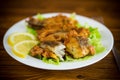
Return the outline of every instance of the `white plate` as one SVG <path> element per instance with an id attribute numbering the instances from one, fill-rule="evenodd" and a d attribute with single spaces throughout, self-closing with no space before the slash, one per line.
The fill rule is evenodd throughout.
<path id="1" fill-rule="evenodd" d="M 28 57 L 24 59 L 22 59 L 14 55 L 11 51 L 11 49 L 7 42 L 7 39 L 10 34 L 14 32 L 24 32 L 26 31 L 25 20 L 26 19 L 19 21 L 19 22 L 15 24 L 9 29 L 8 30 L 4 36 L 3 42 L 4 46 L 5 49 L 10 56 L 18 61 L 22 63 L 33 67 L 42 69 L 55 70 L 66 70 L 80 68 L 93 64 L 99 61 L 105 57 L 111 50 L 113 46 L 113 38 L 112 34 L 108 28 L 104 25 L 96 21 L 86 17 L 78 15 L 76 15 L 76 19 L 83 25 L 87 23 L 87 24 L 92 26 L 93 27 L 98 27 L 99 30 L 102 36 L 102 43 L 106 49 L 105 51 L 96 55 L 95 55 L 91 58 L 87 60 L 80 61 L 68 62 L 61 62 L 61 64 L 59 65 L 48 64 L 41 61 L 41 60 L 34 58 L 30 56 L 26 56 Z M 50 13 L 46 14 L 41 14 L 45 17 L 49 17 L 57 15 L 59 13 Z M 70 14 L 66 13 L 62 13 L 63 15 L 70 16 Z"/>

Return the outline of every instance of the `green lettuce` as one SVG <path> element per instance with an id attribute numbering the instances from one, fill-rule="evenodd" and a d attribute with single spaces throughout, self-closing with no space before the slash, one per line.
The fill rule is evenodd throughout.
<path id="1" fill-rule="evenodd" d="M 72 61 L 76 59 L 73 58 L 69 55 L 65 55 L 65 61 Z"/>
<path id="2" fill-rule="evenodd" d="M 27 29 L 26 29 L 28 33 L 33 34 L 35 37 L 37 34 L 36 30 L 28 26 L 27 25 Z"/>
<path id="3" fill-rule="evenodd" d="M 83 26 L 79 23 L 76 24 L 77 28 L 82 28 Z"/>
<path id="4" fill-rule="evenodd" d="M 37 19 L 42 20 L 45 18 L 39 13 L 36 15 Z"/>
<path id="5" fill-rule="evenodd" d="M 106 48 L 102 45 L 101 40 L 101 35 L 98 29 L 98 28 L 89 27 L 90 34 L 89 39 L 90 44 L 94 46 L 97 54 L 98 53 L 99 53 L 104 51 L 105 49 Z"/>
<path id="6" fill-rule="evenodd" d="M 42 60 L 42 61 L 46 63 L 51 64 L 59 65 L 60 62 L 58 62 L 60 61 L 52 58 L 47 58 L 43 57 Z"/>
<path id="7" fill-rule="evenodd" d="M 72 13 L 70 16 L 71 19 L 75 20 L 76 16 L 76 13 Z"/>

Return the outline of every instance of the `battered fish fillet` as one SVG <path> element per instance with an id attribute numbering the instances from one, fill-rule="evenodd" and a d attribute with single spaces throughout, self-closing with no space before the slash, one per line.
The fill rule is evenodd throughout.
<path id="1" fill-rule="evenodd" d="M 65 44 L 67 53 L 68 51 L 70 55 L 71 54 L 73 57 L 74 58 L 78 58 L 86 56 L 89 52 L 89 51 L 86 46 L 80 45 L 79 41 L 78 41 L 77 37 L 70 37 L 66 40 Z"/>
<path id="2" fill-rule="evenodd" d="M 73 56 L 73 58 L 78 58 L 83 57 L 89 54 L 90 54 L 94 55 L 95 53 L 94 47 L 89 44 L 88 42 L 88 38 L 90 33 L 88 29 L 82 28 L 78 28 L 80 29 L 75 29 L 71 30 L 67 33 L 67 37 L 64 42 L 65 46 L 66 46 L 66 50 L 69 54 Z"/>

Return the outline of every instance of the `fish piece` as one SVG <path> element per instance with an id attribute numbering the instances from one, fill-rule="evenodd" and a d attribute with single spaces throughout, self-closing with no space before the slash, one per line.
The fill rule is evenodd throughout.
<path id="1" fill-rule="evenodd" d="M 67 48 L 61 43 L 59 45 L 54 47 L 53 49 L 53 47 L 49 47 L 49 49 L 53 52 L 59 57 L 61 61 L 65 61 L 64 60 L 63 58 L 65 54 L 65 50 L 63 49 Z"/>
<path id="2" fill-rule="evenodd" d="M 83 57 L 89 54 L 90 51 L 88 47 L 89 46 L 87 38 L 79 37 L 68 37 L 65 42 L 66 43 L 64 43 L 66 47 L 66 51 L 70 53 L 69 54 L 73 56 L 73 58 L 78 58 Z"/>
<path id="3" fill-rule="evenodd" d="M 43 24 L 43 22 L 38 19 L 32 17 L 28 17 L 30 18 L 26 19 L 26 21 L 29 25 L 31 27 L 34 29 L 40 29 L 44 27 Z"/>
<path id="4" fill-rule="evenodd" d="M 49 41 L 47 42 L 43 42 L 40 44 L 42 48 L 46 48 L 53 52 L 55 52 L 53 53 L 57 55 L 55 56 L 58 56 L 61 61 L 64 61 L 63 56 L 64 58 L 65 52 L 64 48 L 65 49 L 66 48 L 65 45 L 61 44 L 63 43 L 57 42 L 51 41 L 53 42 Z"/>
<path id="5" fill-rule="evenodd" d="M 75 38 L 77 37 L 69 37 L 65 42 L 66 50 L 69 54 L 73 56 L 73 58 L 77 58 L 84 57 L 87 53 L 88 55 L 88 50 L 87 52 L 82 50 L 82 48 L 81 48 L 79 43 L 77 39 Z"/>
<path id="6" fill-rule="evenodd" d="M 46 48 L 45 50 L 44 48 L 44 52 L 42 54 L 43 57 L 48 58 L 52 58 L 58 60 L 60 59 L 53 53 L 53 52 Z"/>

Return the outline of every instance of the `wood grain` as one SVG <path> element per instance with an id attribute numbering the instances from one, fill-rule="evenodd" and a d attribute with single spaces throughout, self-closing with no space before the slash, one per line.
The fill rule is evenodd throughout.
<path id="1" fill-rule="evenodd" d="M 26 18 L 26 17 L 35 15 L 37 13 L 41 13 L 60 12 L 66 12 L 70 13 L 75 12 L 78 14 L 92 18 L 102 18 L 105 25 L 110 29 L 113 34 L 115 40 L 115 44 L 118 49 L 120 50 L 120 11 L 119 0 L 18 0 L 0 0 L 0 80 L 25 80 L 120 80 L 120 72 L 118 72 L 114 57 L 112 52 L 109 53 L 105 58 L 98 62 L 92 65 L 86 67 L 73 70 L 56 71 L 52 70 L 45 70 L 33 68 L 20 63 L 9 56 L 5 50 L 4 50 L 2 41 L 5 33 L 12 25 L 22 19 Z"/>

